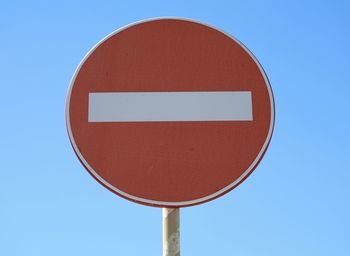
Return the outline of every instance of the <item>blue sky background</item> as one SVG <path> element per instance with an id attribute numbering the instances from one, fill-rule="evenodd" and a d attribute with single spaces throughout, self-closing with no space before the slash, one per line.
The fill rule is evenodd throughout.
<path id="1" fill-rule="evenodd" d="M 327 255 L 348 256 L 350 252 L 350 135 L 350 28 L 350 5 L 348 1 L 216 1 L 1 1 L 0 6 L 0 117 L 0 255 L 52 256 L 59 255 L 162 255 L 161 224 L 161 209 L 138 205 L 117 197 L 94 181 L 75 157 L 66 133 L 64 115 L 66 91 L 75 69 L 88 50 L 103 37 L 122 26 L 142 19 L 163 16 L 176 16 L 196 19 L 220 28 L 242 41 L 257 57 L 265 69 L 274 90 L 276 105 L 276 121 L 275 132 L 268 152 L 256 171 L 239 187 L 227 195 L 209 203 L 181 210 L 181 255 L 239 255 L 282 256 Z"/>

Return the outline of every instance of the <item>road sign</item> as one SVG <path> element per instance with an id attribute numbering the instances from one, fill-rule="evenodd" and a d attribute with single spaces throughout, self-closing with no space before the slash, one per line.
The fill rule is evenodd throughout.
<path id="1" fill-rule="evenodd" d="M 68 134 L 75 153 L 88 171 L 94 178 L 111 191 L 127 199 L 143 204 L 162 207 L 180 207 L 198 204 L 211 200 L 224 194 L 238 185 L 254 170 L 266 151 L 271 138 L 274 122 L 274 104 L 272 91 L 267 78 L 261 66 L 249 50 L 234 38 L 210 26 L 193 21 L 167 18 L 144 21 L 130 25 L 114 32 L 97 44 L 85 57 L 74 74 L 67 97 L 66 108 L 66 118 Z"/>

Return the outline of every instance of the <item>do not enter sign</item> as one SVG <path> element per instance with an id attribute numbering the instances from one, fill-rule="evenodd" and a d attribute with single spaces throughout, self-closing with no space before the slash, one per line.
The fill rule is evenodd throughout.
<path id="1" fill-rule="evenodd" d="M 77 69 L 70 85 L 66 105 L 66 119 L 69 138 L 76 154 L 89 173 L 99 182 L 113 192 L 127 199 L 144 204 L 163 207 L 179 207 L 199 204 L 216 198 L 231 190 L 243 181 L 256 167 L 266 151 L 271 138 L 274 122 L 274 105 L 272 91 L 264 71 L 254 56 L 238 41 L 232 37 L 207 25 L 192 21 L 177 19 L 157 19 L 137 23 L 123 28 L 106 37 L 89 52 Z"/>

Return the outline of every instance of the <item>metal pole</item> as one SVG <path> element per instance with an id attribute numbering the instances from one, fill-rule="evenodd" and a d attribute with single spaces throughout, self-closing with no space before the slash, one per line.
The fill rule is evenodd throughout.
<path id="1" fill-rule="evenodd" d="M 180 209 L 178 208 L 163 208 L 163 256 L 180 256 L 180 232 L 179 217 L 179 213 Z"/>

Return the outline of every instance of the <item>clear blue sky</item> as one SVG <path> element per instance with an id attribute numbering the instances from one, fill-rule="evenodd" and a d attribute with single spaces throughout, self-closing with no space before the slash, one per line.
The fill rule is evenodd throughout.
<path id="1" fill-rule="evenodd" d="M 348 256 L 350 251 L 350 135 L 350 14 L 350 4 L 346 1 L 218 1 L 8 1 L 0 3 L 0 83 L 1 89 L 0 112 L 1 118 L 0 137 L 0 255 L 8 256 L 75 255 L 161 255 L 161 209 L 138 205 L 117 197 L 95 182 L 79 163 L 70 146 L 65 126 L 64 113 L 66 91 L 75 69 L 88 50 L 103 37 L 122 26 L 142 19 L 161 16 L 176 16 L 190 18 L 214 25 L 238 38 L 255 54 L 267 72 L 274 90 L 276 105 L 276 121 L 275 132 L 268 152 L 256 171 L 239 187 L 225 196 L 206 204 L 183 209 L 181 213 L 181 243 L 182 255 L 293 256 L 327 255 Z"/>

